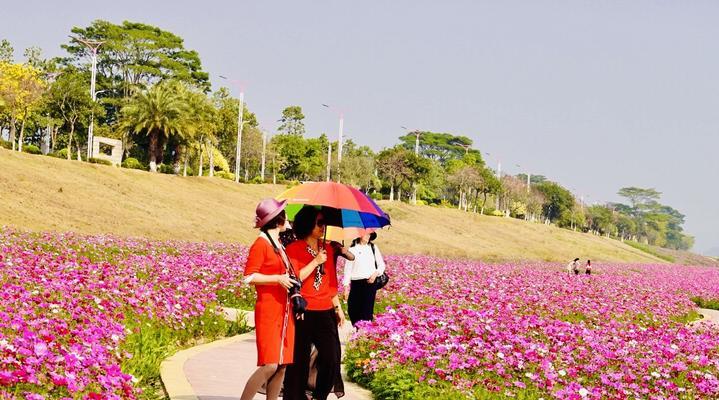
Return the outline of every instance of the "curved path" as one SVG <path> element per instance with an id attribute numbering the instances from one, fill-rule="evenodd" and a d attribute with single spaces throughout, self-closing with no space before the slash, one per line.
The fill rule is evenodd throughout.
<path id="1" fill-rule="evenodd" d="M 703 318 L 699 320 L 693 322 L 692 325 L 700 326 L 703 325 L 713 325 L 719 327 L 719 310 L 716 310 L 699 308 L 696 310 L 701 314 Z"/>
<path id="2" fill-rule="evenodd" d="M 254 332 L 248 333 L 183 350 L 163 362 L 161 366 L 161 376 L 170 400 L 231 400 L 238 399 L 249 376 L 256 369 L 255 338 Z M 351 382 L 345 377 L 346 394 L 343 400 L 365 400 L 372 399 L 371 393 Z M 711 324 L 719 327 L 719 310 L 697 309 L 703 318 L 691 324 L 698 326 Z M 230 320 L 235 320 L 239 317 L 244 317 L 252 326 L 254 319 L 253 313 L 232 309 L 225 309 L 225 317 Z M 341 331 L 343 348 L 351 333 L 350 325 L 346 324 L 347 329 Z M 254 399 L 264 400 L 266 396 L 257 394 Z M 335 399 L 334 394 L 329 399 Z"/>
<path id="3" fill-rule="evenodd" d="M 256 367 L 256 352 L 254 331 L 244 334 L 187 349 L 179 352 L 164 361 L 161 366 L 161 377 L 170 400 L 234 400 L 239 399 L 245 383 Z M 346 393 L 342 400 L 365 400 L 372 399 L 371 393 L 351 382 L 345 377 L 344 381 Z M 241 315 L 252 325 L 254 319 L 253 313 L 230 309 L 225 309 L 226 319 L 235 320 Z M 347 324 L 341 332 L 343 348 L 351 333 L 351 325 Z M 265 400 L 266 396 L 258 394 L 254 399 Z M 330 399 L 335 399 L 335 395 L 330 395 Z"/>

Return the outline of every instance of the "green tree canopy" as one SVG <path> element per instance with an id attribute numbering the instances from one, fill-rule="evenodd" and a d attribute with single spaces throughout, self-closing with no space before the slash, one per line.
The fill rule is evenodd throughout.
<path id="1" fill-rule="evenodd" d="M 281 124 L 278 130 L 281 133 L 303 137 L 305 133 L 305 129 L 303 121 L 305 117 L 300 106 L 289 106 L 284 109 L 280 120 Z"/>

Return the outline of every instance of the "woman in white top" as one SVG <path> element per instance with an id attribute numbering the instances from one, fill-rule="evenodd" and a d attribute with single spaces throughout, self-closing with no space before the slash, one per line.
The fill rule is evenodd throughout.
<path id="1" fill-rule="evenodd" d="M 349 318 L 354 327 L 358 321 L 372 321 L 376 294 L 375 279 L 385 272 L 385 263 L 379 249 L 373 242 L 377 236 L 374 232 L 354 240 L 349 250 L 354 256 L 354 261 L 346 261 L 345 265 L 343 283 L 345 290 L 349 292 L 347 303 Z"/>

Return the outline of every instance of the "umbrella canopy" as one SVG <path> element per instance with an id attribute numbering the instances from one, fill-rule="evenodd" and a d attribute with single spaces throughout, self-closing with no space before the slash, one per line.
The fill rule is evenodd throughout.
<path id="1" fill-rule="evenodd" d="M 347 185 L 334 182 L 313 182 L 296 186 L 289 189 L 277 196 L 278 200 L 288 200 L 288 205 L 286 209 L 287 214 L 290 219 L 305 205 L 322 206 L 355 211 L 373 214 L 379 216 L 383 216 L 383 212 L 370 198 L 360 191 Z"/>
<path id="2" fill-rule="evenodd" d="M 352 239 L 391 224 L 390 217 L 368 196 L 359 190 L 343 184 L 332 182 L 320 182 L 316 183 L 308 183 L 291 188 L 277 197 L 278 200 L 287 199 L 288 203 L 286 210 L 288 219 L 292 221 L 301 208 L 307 205 L 316 206 L 322 209 L 325 221 L 328 227 L 326 231 L 326 237 L 332 240 Z"/>

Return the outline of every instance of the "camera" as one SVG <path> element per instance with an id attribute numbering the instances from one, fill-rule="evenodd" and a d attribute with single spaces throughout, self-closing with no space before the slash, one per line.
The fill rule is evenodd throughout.
<path id="1" fill-rule="evenodd" d="M 294 277 L 292 277 L 294 283 L 289 289 L 288 294 L 289 292 L 290 299 L 295 317 L 298 318 L 306 312 L 307 302 L 301 294 L 300 291 L 301 287 L 300 284 L 296 283 L 297 279 Z"/>

